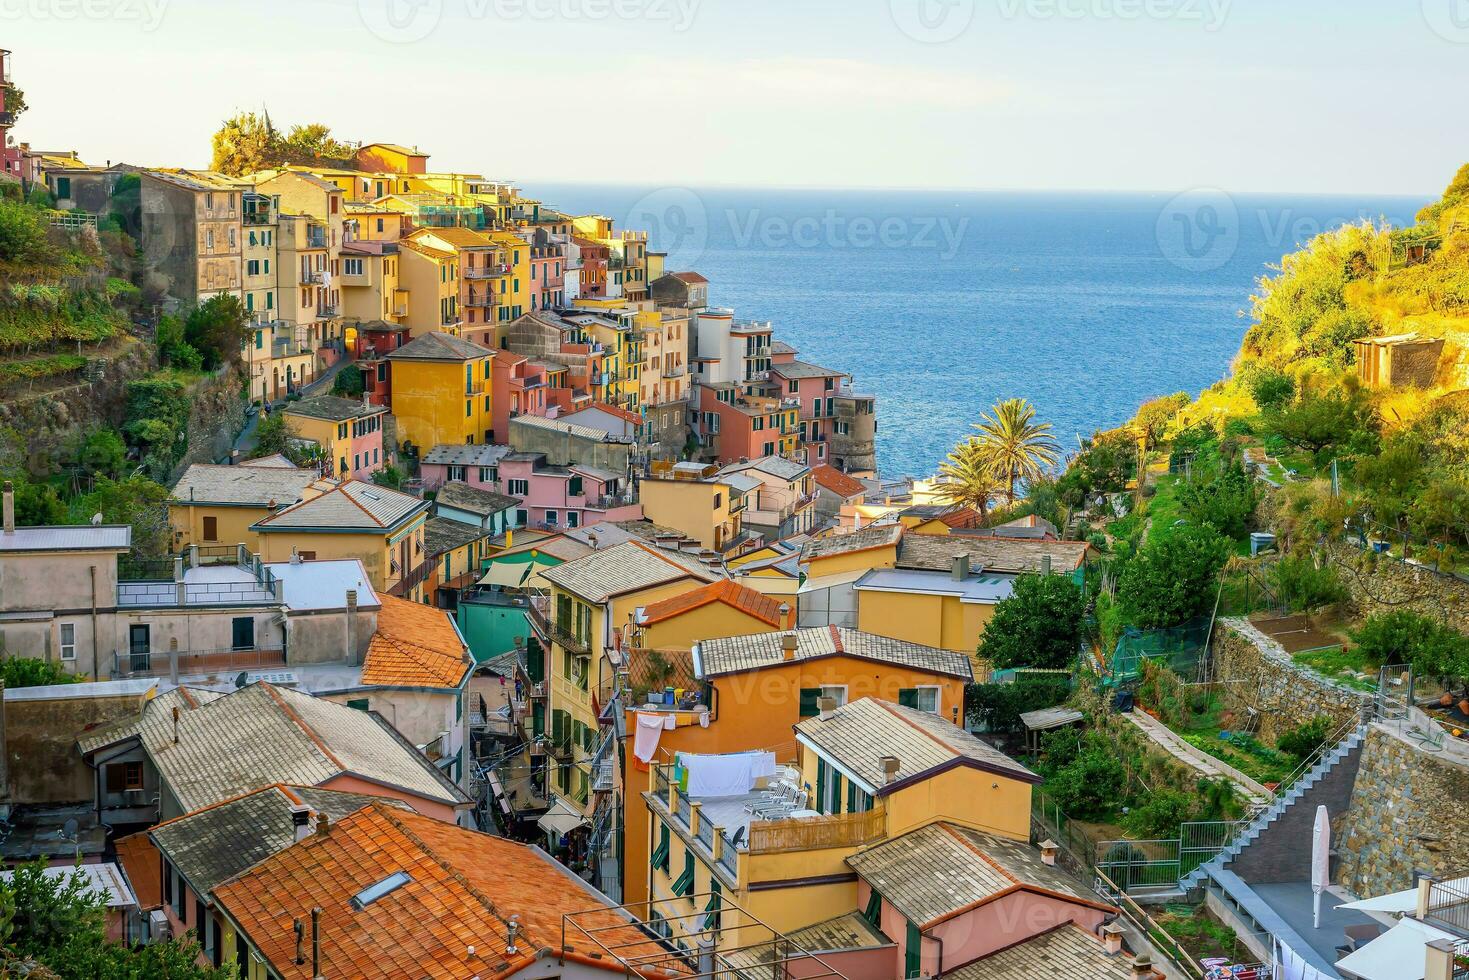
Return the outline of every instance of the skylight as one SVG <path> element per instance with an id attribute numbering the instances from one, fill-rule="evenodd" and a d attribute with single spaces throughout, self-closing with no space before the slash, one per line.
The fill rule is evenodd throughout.
<path id="1" fill-rule="evenodd" d="M 406 884 L 411 882 L 411 878 L 406 872 L 398 871 L 384 879 L 356 893 L 350 901 L 353 908 L 360 911 L 367 906 L 380 899 Z"/>

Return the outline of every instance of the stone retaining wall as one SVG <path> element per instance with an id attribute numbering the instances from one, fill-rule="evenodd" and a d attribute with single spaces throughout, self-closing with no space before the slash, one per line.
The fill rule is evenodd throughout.
<path id="1" fill-rule="evenodd" d="M 1438 573 L 1392 557 L 1375 555 L 1345 543 L 1335 543 L 1327 549 L 1350 593 L 1352 605 L 1357 615 L 1364 618 L 1374 613 L 1406 608 L 1425 614 L 1442 617 L 1459 631 L 1469 633 L 1469 584 L 1451 575 Z"/>
<path id="2" fill-rule="evenodd" d="M 1339 882 L 1350 892 L 1364 897 L 1412 887 L 1414 871 L 1445 878 L 1463 875 L 1469 867 L 1469 823 L 1463 819 L 1465 801 L 1469 799 L 1469 768 L 1445 755 L 1426 752 L 1381 727 L 1373 726 L 1363 747 L 1351 800 L 1338 836 Z"/>
<path id="3" fill-rule="evenodd" d="M 1280 734 L 1322 715 L 1330 717 L 1335 728 L 1360 715 L 1372 696 L 1343 687 L 1313 670 L 1296 665 L 1280 645 L 1264 636 L 1243 620 L 1226 619 L 1219 622 L 1212 643 L 1213 673 L 1223 694 L 1225 707 L 1242 718 L 1251 707 L 1259 714 L 1261 738 L 1271 742 Z"/>

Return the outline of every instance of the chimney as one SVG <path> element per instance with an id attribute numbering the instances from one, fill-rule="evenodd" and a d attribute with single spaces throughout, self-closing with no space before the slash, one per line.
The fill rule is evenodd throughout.
<path id="1" fill-rule="evenodd" d="M 836 699 L 829 697 L 822 697 L 818 699 L 819 713 L 819 718 L 824 721 L 830 719 L 833 715 L 836 708 Z"/>
<path id="2" fill-rule="evenodd" d="M 895 756 L 882 756 L 879 760 L 879 765 L 884 777 L 884 785 L 889 785 L 895 781 L 900 767 L 900 760 Z"/>
<path id="3" fill-rule="evenodd" d="M 518 954 L 517 942 L 520 932 L 520 923 L 518 914 L 510 917 L 507 930 L 507 941 L 506 954 L 512 956 Z"/>
<path id="4" fill-rule="evenodd" d="M 1101 931 L 1105 953 L 1110 956 L 1116 956 L 1122 952 L 1124 929 L 1114 921 L 1102 927 Z"/>
<path id="5" fill-rule="evenodd" d="M 950 565 L 951 578 L 956 582 L 965 580 L 969 574 L 969 557 L 967 553 L 951 555 Z"/>
<path id="6" fill-rule="evenodd" d="M 178 745 L 180 740 L 179 733 L 180 708 L 174 706 L 171 713 L 173 730 L 173 744 Z"/>
<path id="7" fill-rule="evenodd" d="M 1140 952 L 1130 961 L 1131 977 L 1135 980 L 1151 980 L 1155 976 L 1150 956 L 1145 952 Z"/>
<path id="8" fill-rule="evenodd" d="M 356 589 L 348 589 L 346 593 L 346 651 L 348 663 L 354 666 L 358 664 L 357 619 L 358 609 L 358 593 Z"/>
<path id="9" fill-rule="evenodd" d="M 297 546 L 293 545 L 289 561 L 292 565 L 300 564 L 302 560 L 300 557 Z"/>
<path id="10" fill-rule="evenodd" d="M 6 480 L 3 485 L 3 533 L 12 534 L 15 530 L 15 516 L 13 487 L 11 481 Z"/>
<path id="11" fill-rule="evenodd" d="M 315 834 L 319 837 L 325 837 L 329 835 L 330 831 L 330 823 L 329 816 L 325 813 L 319 813 L 316 821 Z"/>
<path id="12" fill-rule="evenodd" d="M 1051 564 L 1051 556 L 1048 554 L 1043 554 L 1040 559 L 1040 574 L 1047 575 L 1051 574 L 1052 569 Z"/>
<path id="13" fill-rule="evenodd" d="M 312 974 L 313 980 L 322 980 L 322 975 L 320 971 L 320 917 L 323 910 L 318 906 L 311 909 L 312 952 Z"/>
<path id="14" fill-rule="evenodd" d="M 304 965 L 305 961 L 304 950 L 304 938 L 305 928 L 300 917 L 293 918 L 293 929 L 295 940 L 295 955 L 294 960 L 296 965 Z"/>
<path id="15" fill-rule="evenodd" d="M 783 633 L 781 638 L 782 658 L 785 661 L 791 661 L 795 660 L 798 647 L 798 634 L 794 631 L 788 631 Z"/>
<path id="16" fill-rule="evenodd" d="M 788 603 L 782 603 L 779 607 L 778 611 L 779 619 L 781 626 L 788 629 L 794 626 L 792 618 L 792 609 Z"/>
<path id="17" fill-rule="evenodd" d="M 303 805 L 293 805 L 290 809 L 295 841 L 299 842 L 309 836 L 311 832 L 310 821 L 311 811 L 310 807 Z"/>
<path id="18" fill-rule="evenodd" d="M 1043 863 L 1049 866 L 1055 866 L 1059 845 L 1053 840 L 1047 838 L 1038 845 L 1040 850 Z"/>

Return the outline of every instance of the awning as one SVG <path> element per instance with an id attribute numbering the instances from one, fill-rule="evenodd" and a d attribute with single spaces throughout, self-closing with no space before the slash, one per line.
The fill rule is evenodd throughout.
<path id="1" fill-rule="evenodd" d="M 1402 891 L 1390 893 L 1335 906 L 1339 909 L 1348 909 L 1369 912 L 1408 914 L 1416 910 L 1418 889 L 1408 889 Z"/>
<path id="2" fill-rule="evenodd" d="M 481 586 L 498 586 L 502 588 L 534 588 L 549 589 L 550 585 L 540 578 L 540 572 L 555 565 L 554 562 L 492 562 L 490 567 L 477 583 Z M 530 574 L 526 576 L 528 569 Z"/>
<path id="3" fill-rule="evenodd" d="M 541 829 L 559 836 L 564 836 L 581 827 L 589 825 L 589 821 L 580 813 L 558 798 L 546 813 L 537 820 L 537 824 Z"/>
<path id="4" fill-rule="evenodd" d="M 1413 919 L 1403 919 L 1391 929 L 1368 944 L 1336 962 L 1337 969 L 1364 980 L 1424 980 L 1426 962 L 1425 945 L 1440 939 L 1454 939 L 1451 934 Z"/>
<path id="5" fill-rule="evenodd" d="M 852 584 L 868 573 L 868 568 L 851 571 L 809 578 L 799 586 L 798 592 L 802 594 Z"/>

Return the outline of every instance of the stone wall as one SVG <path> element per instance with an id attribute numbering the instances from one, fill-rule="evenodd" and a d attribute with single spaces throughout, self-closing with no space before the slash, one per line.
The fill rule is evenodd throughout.
<path id="1" fill-rule="evenodd" d="M 1403 608 L 1442 618 L 1462 632 L 1469 632 L 1469 584 L 1451 575 L 1443 574 L 1388 556 L 1378 556 L 1345 543 L 1336 543 L 1329 548 L 1330 555 L 1349 591 L 1354 612 L 1363 618 L 1374 613 Z"/>
<path id="2" fill-rule="evenodd" d="M 190 463 L 212 463 L 225 461 L 229 458 L 236 436 L 244 429 L 246 400 L 242 397 L 243 381 L 238 366 L 232 366 L 200 382 L 190 391 L 191 407 L 187 430 L 188 449 L 174 475 L 175 480 Z"/>
<path id="3" fill-rule="evenodd" d="M 1265 637 L 1243 620 L 1220 620 L 1212 643 L 1213 673 L 1223 694 L 1225 707 L 1242 718 L 1250 707 L 1259 714 L 1261 738 L 1272 740 L 1282 733 L 1322 715 L 1330 717 L 1335 728 L 1360 715 L 1371 696 L 1344 687 L 1314 671 L 1295 664 L 1281 646 Z"/>
<path id="4" fill-rule="evenodd" d="M 1456 877 L 1469 869 L 1469 822 L 1463 821 L 1463 804 L 1469 797 L 1469 768 L 1447 755 L 1426 752 L 1379 726 L 1372 726 L 1365 743 L 1350 804 L 1338 839 L 1340 884 L 1359 897 L 1411 888 L 1415 871 L 1441 877 Z"/>

